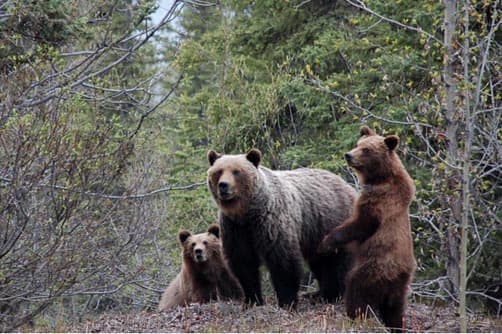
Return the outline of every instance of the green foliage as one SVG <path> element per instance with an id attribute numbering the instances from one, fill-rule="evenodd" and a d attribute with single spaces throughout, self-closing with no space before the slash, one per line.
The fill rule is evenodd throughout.
<path id="1" fill-rule="evenodd" d="M 35 61 L 40 58 L 54 57 L 54 48 L 69 42 L 78 35 L 85 34 L 85 22 L 79 18 L 74 6 L 67 1 L 57 0 L 40 1 L 19 0 L 15 1 L 7 1 L 2 7 L 2 20 L 0 20 L 0 71 L 10 71 L 15 67 L 30 61 Z"/>

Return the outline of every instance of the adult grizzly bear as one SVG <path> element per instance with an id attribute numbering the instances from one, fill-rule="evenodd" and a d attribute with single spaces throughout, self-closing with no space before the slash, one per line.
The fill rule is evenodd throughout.
<path id="1" fill-rule="evenodd" d="M 350 243 L 349 249 L 353 252 L 354 264 L 347 276 L 347 285 L 344 297 L 348 315 L 352 318 L 364 315 L 368 306 L 379 312 L 384 324 L 394 330 L 402 330 L 406 298 L 416 264 L 414 256 L 409 217 L 409 206 L 414 194 L 413 182 L 396 154 L 399 138 L 393 135 L 384 137 L 377 135 L 365 125 L 360 132 L 361 136 L 356 147 L 345 155 L 347 162 L 355 171 L 362 188 L 362 192 L 356 202 L 353 216 L 326 236 L 321 245 L 322 252 Z"/>
<path id="2" fill-rule="evenodd" d="M 234 155 L 221 155 L 210 149 L 208 156 L 210 167 L 208 171 L 208 187 L 219 208 L 219 220 L 222 230 L 223 249 L 231 269 L 242 285 L 247 303 L 259 305 L 263 304 L 259 266 L 264 262 L 270 273 L 280 307 L 295 307 L 301 280 L 303 275 L 302 258 L 306 260 L 319 283 L 318 295 L 328 301 L 332 301 L 343 294 L 344 280 L 349 262 L 344 251 L 336 254 L 318 255 L 317 249 L 323 237 L 334 227 L 340 224 L 351 215 L 356 194 L 355 190 L 339 177 L 327 171 L 305 168 L 289 171 L 273 171 L 260 165 L 262 157 L 260 150 L 252 149 L 246 154 Z"/>
<path id="3" fill-rule="evenodd" d="M 182 247 L 182 268 L 180 272 L 164 292 L 159 303 L 158 310 L 163 311 L 181 305 L 185 305 L 193 302 L 202 303 L 206 303 L 211 300 L 222 299 L 242 299 L 243 295 L 242 289 L 236 279 L 228 268 L 226 263 L 223 258 L 223 254 L 219 234 L 219 225 L 213 224 L 209 226 L 207 233 L 192 235 L 190 231 L 180 231 L 178 236 Z"/>

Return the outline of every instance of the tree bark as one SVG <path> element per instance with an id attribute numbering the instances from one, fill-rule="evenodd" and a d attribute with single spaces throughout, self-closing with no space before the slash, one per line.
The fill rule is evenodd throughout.
<path id="1" fill-rule="evenodd" d="M 459 233 L 458 229 L 461 217 L 460 177 L 458 168 L 459 156 L 457 135 L 460 116 L 456 105 L 457 87 L 457 82 L 455 76 L 456 66 L 455 62 L 456 42 L 454 38 L 454 34 L 456 26 L 456 13 L 457 9 L 456 0 L 444 0 L 445 9 L 444 34 L 444 45 L 445 49 L 444 64 L 445 106 L 444 114 L 445 118 L 445 133 L 447 140 L 447 144 L 446 159 L 448 163 L 446 167 L 446 200 L 443 204 L 445 212 L 449 212 L 445 228 L 446 232 L 445 248 L 446 254 L 446 271 L 449 282 L 446 288 L 453 299 L 457 299 L 458 295 L 459 279 Z"/>
<path id="2" fill-rule="evenodd" d="M 469 34 L 470 30 L 469 23 L 469 16 L 470 0 L 464 0 L 464 35 L 465 37 L 463 49 L 463 59 L 464 71 L 463 75 L 464 97 L 464 107 L 465 129 L 462 178 L 462 213 L 460 229 L 460 233 L 461 237 L 460 242 L 459 287 L 459 303 L 460 325 L 460 332 L 467 332 L 466 298 L 467 286 L 467 248 L 468 244 L 467 231 L 469 227 L 469 214 L 471 210 L 470 197 L 471 197 L 470 188 L 471 149 L 472 143 L 474 120 L 471 113 L 471 90 L 469 86 L 470 79 L 469 72 L 469 53 L 470 47 Z M 482 77 L 478 77 L 478 82 L 481 82 Z"/>

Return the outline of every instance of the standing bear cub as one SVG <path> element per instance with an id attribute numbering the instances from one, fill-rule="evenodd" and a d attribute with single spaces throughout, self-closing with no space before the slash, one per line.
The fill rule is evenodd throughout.
<path id="1" fill-rule="evenodd" d="M 263 304 L 259 266 L 264 263 L 269 270 L 279 305 L 283 307 L 295 307 L 303 274 L 302 257 L 306 260 L 319 284 L 319 296 L 331 302 L 343 294 L 345 274 L 349 263 L 346 253 L 342 251 L 336 254 L 319 255 L 317 249 L 322 239 L 330 230 L 350 217 L 356 194 L 355 190 L 339 177 L 327 171 L 305 168 L 289 171 L 273 171 L 260 165 L 262 157 L 260 150 L 252 149 L 246 154 L 232 155 L 221 155 L 210 149 L 208 156 L 210 167 L 208 171 L 208 187 L 219 208 L 219 220 L 222 231 L 223 248 L 231 269 L 241 283 L 247 304 Z"/>
<path id="2" fill-rule="evenodd" d="M 350 243 L 349 248 L 353 253 L 354 264 L 347 276 L 347 285 L 344 299 L 348 315 L 352 318 L 364 315 L 368 306 L 379 313 L 385 325 L 394 330 L 402 330 L 407 293 L 416 265 L 414 256 L 409 217 L 409 206 L 414 194 L 413 182 L 396 154 L 399 138 L 393 135 L 384 137 L 377 135 L 365 125 L 360 132 L 361 136 L 356 147 L 344 155 L 349 165 L 355 171 L 362 188 L 362 192 L 356 202 L 353 215 L 340 226 L 332 230 L 325 238 L 320 247 L 322 253 Z"/>
<path id="3" fill-rule="evenodd" d="M 206 303 L 211 300 L 222 299 L 242 299 L 243 295 L 242 289 L 236 279 L 230 271 L 224 261 L 219 233 L 219 225 L 213 224 L 208 227 L 208 232 L 199 234 L 193 235 L 188 231 L 180 231 L 178 237 L 183 249 L 182 254 L 182 267 L 181 271 L 171 283 L 162 295 L 158 308 L 160 312 L 174 307 L 188 304 L 193 302 L 202 303 Z"/>

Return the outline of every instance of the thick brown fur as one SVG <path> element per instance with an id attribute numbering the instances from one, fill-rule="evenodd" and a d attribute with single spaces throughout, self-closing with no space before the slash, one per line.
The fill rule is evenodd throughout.
<path id="1" fill-rule="evenodd" d="M 231 269 L 243 287 L 246 303 L 263 305 L 259 267 L 263 263 L 269 269 L 279 305 L 283 307 L 295 307 L 303 273 L 302 261 L 305 259 L 319 283 L 318 296 L 330 302 L 343 295 L 345 275 L 350 262 L 343 250 L 336 254 L 321 255 L 316 251 L 322 239 L 333 227 L 337 226 L 350 217 L 357 192 L 339 177 L 327 171 L 306 168 L 289 171 L 273 171 L 260 165 L 262 155 L 258 149 L 251 149 L 247 154 L 233 155 L 223 155 L 209 150 L 208 187 L 219 208 L 219 220 L 222 231 L 223 248 Z"/>
<path id="2" fill-rule="evenodd" d="M 355 171 L 362 186 L 362 192 L 356 202 L 353 216 L 328 234 L 322 242 L 320 249 L 323 253 L 346 244 L 353 253 L 354 264 L 347 277 L 347 286 L 344 298 L 348 315 L 353 318 L 365 315 L 368 310 L 368 306 L 379 313 L 385 325 L 396 331 L 404 329 L 404 313 L 409 286 L 416 266 L 413 249 L 409 216 L 409 206 L 414 195 L 414 184 L 395 152 L 400 139 L 393 135 L 385 137 L 377 135 L 367 127 L 361 127 L 361 136 L 356 147 L 345 155 L 347 162 Z"/>
<path id="3" fill-rule="evenodd" d="M 223 299 L 242 299 L 243 295 L 242 289 L 236 278 L 229 269 L 224 259 L 219 234 L 219 225 L 213 224 L 208 227 L 208 232 L 199 234 L 193 235 L 188 231 L 180 231 L 178 236 L 182 247 L 182 268 L 180 272 L 164 292 L 159 303 L 158 310 L 163 311 L 177 306 L 181 306 L 193 303 L 206 303 L 212 300 Z"/>

